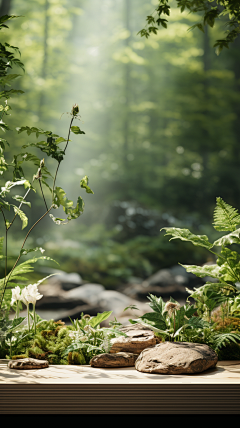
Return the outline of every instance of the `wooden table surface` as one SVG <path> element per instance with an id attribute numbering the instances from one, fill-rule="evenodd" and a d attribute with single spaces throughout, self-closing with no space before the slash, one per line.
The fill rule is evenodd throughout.
<path id="1" fill-rule="evenodd" d="M 210 369 L 202 373 L 191 375 L 176 375 L 150 374 L 138 372 L 134 367 L 126 368 L 94 368 L 88 365 L 83 366 L 71 365 L 51 365 L 47 368 L 23 370 L 9 369 L 7 365 L 8 360 L 0 360 L 0 414 L 38 414 L 40 410 L 45 414 L 102 414 L 140 414 L 202 414 L 240 414 L 240 361 L 219 361 L 214 369 Z"/>

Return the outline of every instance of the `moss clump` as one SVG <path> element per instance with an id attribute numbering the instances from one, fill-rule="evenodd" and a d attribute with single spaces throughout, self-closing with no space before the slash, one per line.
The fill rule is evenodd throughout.
<path id="1" fill-rule="evenodd" d="M 63 351 L 71 344 L 71 340 L 68 329 L 62 321 L 55 322 L 53 319 L 49 321 L 44 321 L 40 322 L 37 326 L 37 331 L 36 335 L 32 339 L 25 343 L 21 345 L 14 356 L 11 358 L 15 359 L 19 358 L 19 354 L 24 355 L 24 358 L 28 357 L 43 360 L 47 360 L 51 364 L 68 364 L 67 357 L 62 356 Z"/>
<path id="2" fill-rule="evenodd" d="M 12 356 L 11 360 L 12 359 L 20 359 L 27 358 L 27 355 L 25 354 L 21 354 L 23 355 L 16 355 Z"/>
<path id="3" fill-rule="evenodd" d="M 81 351 L 75 352 L 75 351 L 73 352 L 69 352 L 68 355 L 68 364 L 71 365 L 85 365 L 87 364 L 84 356 L 82 352 Z"/>

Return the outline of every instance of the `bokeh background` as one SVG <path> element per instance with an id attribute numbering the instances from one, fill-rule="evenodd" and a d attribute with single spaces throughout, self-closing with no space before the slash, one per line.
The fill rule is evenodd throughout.
<path id="1" fill-rule="evenodd" d="M 45 254 L 59 262 L 58 268 L 68 273 L 77 272 L 85 281 L 101 284 L 107 289 L 117 289 L 125 284 L 140 283 L 162 269 L 168 269 L 179 264 L 200 264 L 213 261 L 210 252 L 179 240 L 170 241 L 159 229 L 169 226 L 188 228 L 194 233 L 208 235 L 210 241 L 220 234 L 212 228 L 212 218 L 217 196 L 236 208 L 240 209 L 239 150 L 240 99 L 240 38 L 218 56 L 213 47 L 214 41 L 222 36 L 225 30 L 223 21 L 212 28 L 205 28 L 205 34 L 198 30 L 188 31 L 189 26 L 199 22 L 199 16 L 181 12 L 170 2 L 173 8 L 167 29 L 162 28 L 148 39 L 136 35 L 145 25 L 146 16 L 153 12 L 157 0 L 1 0 L 0 15 L 11 14 L 22 16 L 9 23 L 10 30 L 4 32 L 4 39 L 19 48 L 26 71 L 14 86 L 25 93 L 12 99 L 12 115 L 8 117 L 8 124 L 14 128 L 22 126 L 35 126 L 55 133 L 66 138 L 70 119 L 69 114 L 74 103 L 79 103 L 81 122 L 75 122 L 86 135 L 72 135 L 65 159 L 60 167 L 57 182 L 66 192 L 69 199 L 76 200 L 80 194 L 85 202 L 85 210 L 81 217 L 64 226 L 56 226 L 49 217 L 36 227 L 28 240 L 29 249 L 36 245 L 45 248 Z M 23 144 L 35 141 L 35 136 L 24 133 L 9 132 L 8 139 L 11 145 L 8 155 L 9 159 Z M 31 226 L 45 209 L 38 187 L 37 193 L 29 196 L 33 208 L 25 210 Z M 12 256 L 17 255 L 25 234 L 17 221 L 9 244 Z M 95 195 L 85 193 L 78 183 L 85 174 Z M 39 276 L 57 266 L 46 262 L 35 269 Z M 24 170 L 31 180 L 35 171 L 27 162 Z M 47 166 L 52 173 L 57 166 L 54 162 L 47 160 Z"/>

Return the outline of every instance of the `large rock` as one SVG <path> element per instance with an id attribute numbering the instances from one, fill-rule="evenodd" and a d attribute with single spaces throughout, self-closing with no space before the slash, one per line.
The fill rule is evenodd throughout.
<path id="1" fill-rule="evenodd" d="M 91 283 L 87 283 L 69 291 L 65 293 L 65 298 L 81 299 L 85 301 L 87 303 L 91 305 L 99 304 L 98 303 L 100 293 L 104 290 L 105 290 L 103 285 L 99 284 Z"/>
<path id="2" fill-rule="evenodd" d="M 53 285 L 57 285 L 60 284 L 62 289 L 66 291 L 80 286 L 83 282 L 81 276 L 77 273 L 67 273 L 63 271 L 56 271 L 56 274 L 55 274 L 47 280 L 49 284 Z"/>
<path id="3" fill-rule="evenodd" d="M 37 300 L 36 309 L 47 310 L 51 310 L 62 309 L 62 308 L 71 310 L 78 306 L 85 305 L 86 305 L 86 301 L 85 301 L 81 299 L 69 298 L 65 298 L 64 296 L 60 295 L 55 296 L 49 295 L 43 295 L 43 296 L 38 302 Z"/>
<path id="4" fill-rule="evenodd" d="M 102 311 L 113 311 L 114 315 L 117 315 L 121 313 L 127 306 L 132 305 L 136 303 L 130 298 L 122 293 L 119 292 L 115 290 L 103 290 L 98 296 L 98 304 L 102 309 Z"/>
<path id="5" fill-rule="evenodd" d="M 166 287 L 174 285 L 179 285 L 186 286 L 190 288 L 196 287 L 201 285 L 204 283 L 203 279 L 197 277 L 193 274 L 189 272 L 186 272 L 185 268 L 179 265 L 177 265 L 167 269 L 161 269 L 152 275 L 141 284 L 146 287 L 153 286 L 157 286 Z"/>
<path id="6" fill-rule="evenodd" d="M 22 370 L 29 369 L 38 369 L 45 368 L 49 367 L 49 364 L 47 360 L 40 360 L 32 358 L 24 358 L 22 359 L 12 360 L 8 362 L 8 367 L 12 369 Z"/>
<path id="7" fill-rule="evenodd" d="M 98 306 L 94 305 L 90 305 L 86 304 L 87 305 L 79 306 L 78 306 L 71 310 L 67 311 L 63 314 L 61 315 L 61 319 L 66 325 L 70 325 L 71 324 L 70 317 L 73 321 L 73 319 L 81 319 L 81 313 L 90 315 L 91 317 L 96 315 L 101 312 L 101 310 Z"/>
<path id="8" fill-rule="evenodd" d="M 120 352 L 112 354 L 110 353 L 105 353 L 94 356 L 90 361 L 90 365 L 93 367 L 106 368 L 111 368 L 130 367 L 134 367 L 138 354 L 129 353 L 125 352 Z"/>
<path id="9" fill-rule="evenodd" d="M 174 375 L 177 374 L 188 374 L 199 373 L 216 366 L 218 359 L 216 352 L 207 345 L 203 344 L 187 342 L 166 342 L 161 343 L 152 348 L 143 350 L 135 362 L 135 367 L 138 371 L 148 373 L 154 373 Z"/>
<path id="10" fill-rule="evenodd" d="M 143 326 L 140 324 L 136 324 L 134 325 L 130 325 L 120 328 L 121 331 L 125 333 L 128 337 L 122 336 L 116 337 L 118 338 L 111 339 L 111 347 L 109 353 L 128 352 L 132 353 L 139 354 L 146 348 L 153 347 L 160 341 L 154 336 L 154 332 L 147 327 Z"/>

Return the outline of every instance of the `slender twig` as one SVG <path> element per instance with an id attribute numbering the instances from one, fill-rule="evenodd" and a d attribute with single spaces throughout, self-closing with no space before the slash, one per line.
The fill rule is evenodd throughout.
<path id="1" fill-rule="evenodd" d="M 4 219 L 5 225 L 5 271 L 4 288 L 5 288 L 6 279 L 7 271 L 7 229 L 6 218 L 4 213 L 1 207 L 1 211 Z"/>
<path id="2" fill-rule="evenodd" d="M 74 116 L 73 116 L 70 123 L 69 130 L 68 134 L 67 141 L 66 145 L 64 149 L 64 154 L 65 154 L 68 144 L 70 136 L 70 134 L 72 123 L 74 119 Z M 58 171 L 61 161 L 59 161 L 57 167 L 54 179 L 52 193 L 52 197 L 55 189 L 55 184 Z"/>
<path id="3" fill-rule="evenodd" d="M 46 209 L 48 210 L 48 208 L 45 198 L 43 191 L 41 182 L 41 178 L 39 178 L 39 183 L 41 191 L 45 205 Z"/>

